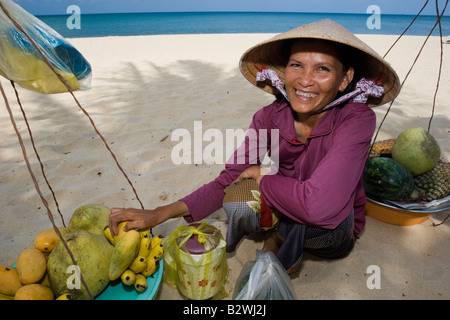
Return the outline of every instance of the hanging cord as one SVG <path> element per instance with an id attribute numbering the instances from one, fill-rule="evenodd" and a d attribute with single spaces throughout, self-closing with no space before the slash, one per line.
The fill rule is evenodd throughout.
<path id="1" fill-rule="evenodd" d="M 33 181 L 36 190 L 42 202 L 46 208 L 48 217 L 52 224 L 55 232 L 58 236 L 63 244 L 73 264 L 77 265 L 75 258 L 67 243 L 58 228 L 54 220 L 54 217 L 49 207 L 48 203 L 44 197 L 39 187 L 39 185 L 33 172 L 27 155 L 26 149 L 24 145 L 23 140 L 18 129 L 12 112 L 7 98 L 2 85 L 0 81 L 0 90 L 2 93 L 5 103 L 7 109 L 14 129 L 19 141 L 23 156 L 29 173 Z M 34 42 L 30 38 L 17 23 L 10 16 L 7 10 L 4 8 L 2 3 L 0 1 L 0 7 L 4 12 L 11 20 L 30 40 L 36 46 Z M 80 271 L 78 275 L 81 282 L 86 290 L 86 291 L 91 301 L 94 299 Z"/>
<path id="2" fill-rule="evenodd" d="M 49 67 L 55 74 L 58 78 L 66 87 L 69 92 L 72 96 L 77 105 L 80 109 L 88 118 L 95 131 L 102 141 L 114 160 L 119 169 L 122 173 L 131 187 L 135 195 L 137 200 L 140 204 L 142 209 L 145 209 L 131 181 L 126 174 L 119 163 L 115 155 L 104 138 L 98 130 L 93 120 L 85 109 L 81 105 L 78 100 L 75 96 L 72 90 L 65 80 L 59 75 L 45 56 L 28 34 L 25 31 L 9 14 L 9 13 L 3 6 L 0 1 L 0 6 L 4 12 L 13 23 L 28 39 L 41 55 L 42 59 Z"/>
<path id="3" fill-rule="evenodd" d="M 2 85 L 0 81 L 0 90 L 3 96 L 5 103 L 7 109 L 13 126 L 19 141 L 22 151 L 23 156 L 26 163 L 27 168 L 32 179 L 36 190 L 38 193 L 44 205 L 47 209 L 48 216 L 50 220 L 53 225 L 53 228 L 57 234 L 61 239 L 74 265 L 77 264 L 75 259 L 72 253 L 63 237 L 55 223 L 53 216 L 49 207 L 48 203 L 42 194 L 35 176 L 32 170 L 22 138 L 17 126 L 7 98 Z M 80 272 L 80 279 L 86 289 L 89 296 L 91 300 L 93 299 L 92 295 L 89 290 Z"/>
<path id="4" fill-rule="evenodd" d="M 432 120 L 434 115 L 435 103 L 437 94 L 439 87 L 441 73 L 443 58 L 443 46 L 442 31 L 441 22 L 439 21 L 440 42 L 440 65 L 437 83 L 436 90 L 434 96 L 432 110 L 432 114 L 429 121 L 428 128 L 428 133 L 430 130 L 430 128 Z M 450 216 L 450 214 L 449 214 L 439 223 L 433 223 L 433 226 L 438 226 L 444 224 L 446 221 Z M 439 15 L 438 4 L 438 0 L 436 0 L 436 11 L 437 15 Z M 448 3 L 448 0 L 447 1 L 443 11 L 445 11 L 445 9 Z"/>
<path id="5" fill-rule="evenodd" d="M 400 39 L 407 31 L 413 24 L 415 21 L 419 16 L 428 4 L 429 0 L 427 0 L 424 5 L 418 13 L 407 27 L 402 33 L 391 46 L 384 55 L 383 58 L 385 58 L 390 51 L 396 44 Z"/>
<path id="6" fill-rule="evenodd" d="M 438 75 L 437 81 L 436 88 L 433 99 L 432 111 L 429 122 L 427 130 L 430 133 L 431 123 L 434 116 L 435 106 L 437 94 L 439 89 L 439 85 L 441 76 L 443 59 L 443 46 L 442 29 L 441 22 L 439 18 L 439 23 L 440 43 L 440 61 Z M 436 0 L 436 13 L 439 17 L 438 0 Z M 446 4 L 442 13 L 442 16 L 448 3 L 448 0 L 447 0 Z"/>
<path id="7" fill-rule="evenodd" d="M 32 132 L 27 118 L 21 102 L 19 96 L 18 92 L 13 81 L 10 81 L 13 88 L 20 108 L 27 127 L 30 138 L 31 143 L 33 147 L 34 151 L 40 165 L 41 171 L 47 185 L 51 192 L 57 208 L 57 210 L 61 218 L 63 226 L 66 227 L 66 225 L 62 214 L 60 210 L 58 201 L 57 200 L 54 192 L 49 182 L 45 173 L 44 167 L 38 152 L 36 148 Z"/>
<path id="8" fill-rule="evenodd" d="M 96 133 L 100 137 L 108 151 L 109 151 L 116 164 L 130 185 L 135 195 L 137 200 L 140 204 L 142 209 L 145 209 L 132 183 L 122 168 L 113 152 L 102 135 L 98 130 L 93 120 L 85 109 L 81 105 L 75 96 L 69 85 L 67 83 L 55 70 L 48 60 L 28 34 L 25 31 L 10 15 L 10 14 L 0 1 L 0 7 L 5 14 L 15 26 L 19 30 L 24 34 L 39 53 L 43 60 L 65 86 L 72 96 L 77 105 L 88 118 Z M 74 265 L 78 265 L 68 245 L 55 223 L 53 215 L 46 200 L 43 196 L 35 176 L 31 168 L 23 141 L 19 131 L 17 127 L 5 93 L 0 81 L 0 89 L 4 98 L 12 123 L 20 144 L 25 162 L 30 175 L 34 183 L 35 188 L 40 197 L 42 202 L 46 208 L 48 217 L 52 224 L 54 230 L 60 239 L 69 255 Z M 77 271 L 80 280 L 85 288 L 90 300 L 94 299 L 81 273 Z M 21 104 L 16 89 L 15 91 L 20 106 Z M 42 169 L 42 163 L 38 155 L 38 159 Z M 27 124 L 30 135 L 31 133 L 29 126 Z M 34 142 L 32 138 L 33 147 L 35 148 Z M 22 113 L 24 109 L 21 107 Z M 150 232 L 153 236 L 151 228 Z"/>
<path id="9" fill-rule="evenodd" d="M 444 8 L 440 15 L 438 13 L 438 18 L 436 22 L 427 36 L 411 66 L 401 84 L 401 86 L 403 86 L 412 70 L 420 55 L 424 47 L 432 33 L 438 24 L 440 24 L 440 21 L 443 15 L 448 4 L 449 0 L 447 0 Z M 373 141 L 370 148 L 369 153 L 371 152 L 380 130 L 387 116 L 390 111 L 395 99 L 393 99 L 390 104 L 378 128 L 375 134 Z M 422 8 L 421 12 L 424 9 Z"/>

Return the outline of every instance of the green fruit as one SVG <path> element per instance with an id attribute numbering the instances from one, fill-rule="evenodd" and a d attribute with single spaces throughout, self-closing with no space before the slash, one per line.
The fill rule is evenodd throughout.
<path id="1" fill-rule="evenodd" d="M 363 173 L 363 178 L 364 188 L 367 195 L 373 198 L 383 200 L 405 200 L 409 198 L 414 188 L 414 180 L 412 175 L 402 166 L 394 160 L 390 158 L 379 157 L 369 160 L 366 164 Z"/>
<path id="2" fill-rule="evenodd" d="M 81 230 L 85 230 L 92 233 L 97 234 L 103 235 L 104 229 L 109 222 L 110 208 L 102 205 L 96 204 L 89 204 L 80 207 L 76 209 L 71 218 L 68 227 L 69 231 Z"/>
<path id="3" fill-rule="evenodd" d="M 441 152 L 439 145 L 432 135 L 419 126 L 418 128 L 413 128 L 402 132 L 397 138 L 392 148 L 392 158 L 395 160 L 411 173 L 412 175 L 416 176 L 431 170 L 440 158 Z"/>
<path id="4" fill-rule="evenodd" d="M 77 230 L 64 236 L 67 245 L 72 253 L 83 278 L 92 296 L 95 297 L 107 287 L 109 283 L 108 271 L 109 265 L 113 250 L 113 246 L 108 242 L 104 236 L 91 233 L 84 230 Z M 49 256 L 47 264 L 47 271 L 51 287 L 56 297 L 65 294 L 70 294 L 72 300 L 88 300 L 89 296 L 76 270 L 63 242 L 60 242 L 55 248 Z"/>

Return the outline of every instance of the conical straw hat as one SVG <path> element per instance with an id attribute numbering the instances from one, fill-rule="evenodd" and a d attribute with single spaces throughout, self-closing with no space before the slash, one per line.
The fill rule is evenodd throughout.
<path id="1" fill-rule="evenodd" d="M 400 84 L 398 76 L 391 66 L 376 52 L 366 44 L 342 26 L 329 19 L 325 19 L 313 23 L 307 24 L 284 33 L 279 34 L 268 40 L 256 45 L 245 52 L 241 58 L 240 63 L 240 69 L 243 75 L 253 84 L 259 88 L 269 93 L 276 95 L 280 92 L 268 82 L 256 82 L 256 74 L 262 66 L 275 71 L 278 75 L 280 79 L 284 81 L 284 72 L 287 61 L 283 54 L 283 41 L 290 39 L 307 38 L 320 39 L 332 41 L 353 47 L 356 56 L 350 59 L 356 63 L 355 67 L 359 68 L 360 77 L 369 80 L 381 80 L 384 89 L 384 93 L 380 98 L 369 97 L 367 104 L 371 107 L 381 105 L 391 101 L 400 93 Z"/>

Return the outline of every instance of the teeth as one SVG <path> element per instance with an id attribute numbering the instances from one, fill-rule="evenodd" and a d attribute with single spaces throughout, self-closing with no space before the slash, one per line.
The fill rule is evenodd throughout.
<path id="1" fill-rule="evenodd" d="M 296 90 L 296 95 L 309 98 L 312 98 L 316 96 L 316 94 L 312 93 L 303 92 L 298 90 Z"/>

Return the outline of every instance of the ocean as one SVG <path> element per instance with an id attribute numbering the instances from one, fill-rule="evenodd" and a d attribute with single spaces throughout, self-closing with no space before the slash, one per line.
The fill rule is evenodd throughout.
<path id="1" fill-rule="evenodd" d="M 107 14 L 92 14 L 39 16 L 37 17 L 67 38 L 117 36 L 175 34 L 247 33 L 279 33 L 284 32 L 304 24 L 327 18 L 331 19 L 342 25 L 354 34 L 383 34 L 400 35 L 414 19 L 414 15 L 388 15 L 382 14 L 376 17 L 369 14 L 302 13 L 222 12 L 184 12 L 182 13 L 129 13 Z M 428 35 L 436 21 L 436 16 L 424 16 L 420 15 L 405 35 Z M 443 37 L 450 36 L 450 16 L 444 16 L 441 21 Z M 439 35 L 439 30 L 437 26 L 432 35 Z"/>

